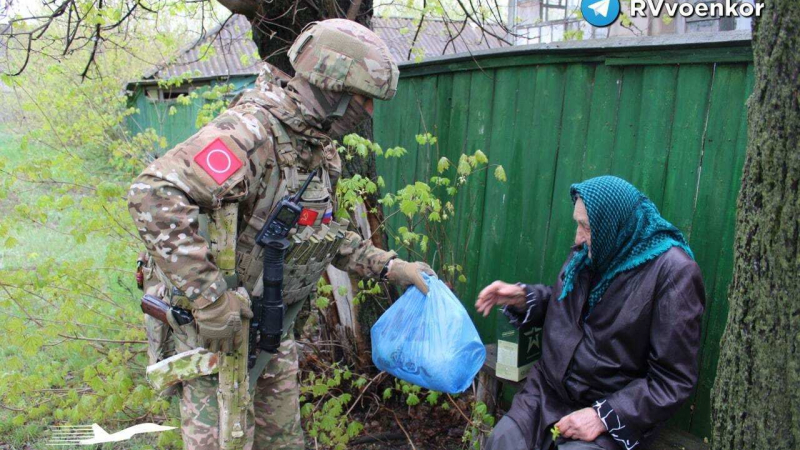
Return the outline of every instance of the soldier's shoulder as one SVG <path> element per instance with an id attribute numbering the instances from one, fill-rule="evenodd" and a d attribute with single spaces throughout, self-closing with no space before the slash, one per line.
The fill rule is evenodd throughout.
<path id="1" fill-rule="evenodd" d="M 268 167 L 275 165 L 274 138 L 272 130 L 268 125 L 268 118 L 264 115 L 269 113 L 253 105 L 234 105 L 190 137 L 153 162 L 144 172 L 167 181 L 204 203 L 215 204 L 224 199 L 229 200 L 246 196 L 249 192 L 248 186 L 256 186 Z"/>

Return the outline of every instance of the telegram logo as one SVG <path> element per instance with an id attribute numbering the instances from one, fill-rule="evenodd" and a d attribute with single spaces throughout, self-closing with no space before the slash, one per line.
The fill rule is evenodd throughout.
<path id="1" fill-rule="evenodd" d="M 585 20 L 591 25 L 595 27 L 605 27 L 610 25 L 616 21 L 620 13 L 620 0 L 582 0 L 581 7 L 581 12 Z"/>

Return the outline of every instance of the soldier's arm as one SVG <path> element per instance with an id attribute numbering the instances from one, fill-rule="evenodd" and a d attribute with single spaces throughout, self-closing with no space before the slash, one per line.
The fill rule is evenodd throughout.
<path id="1" fill-rule="evenodd" d="M 357 233 L 353 231 L 347 231 L 345 235 L 345 241 L 341 246 L 337 255 L 332 262 L 333 265 L 341 270 L 358 275 L 362 277 L 378 278 L 388 262 L 398 255 L 393 251 L 386 251 L 375 247 L 369 239 L 364 239 Z"/>
<path id="2" fill-rule="evenodd" d="M 224 201 L 240 201 L 247 197 L 250 190 L 258 186 L 258 181 L 270 167 L 267 160 L 273 155 L 271 134 L 265 126 L 267 113 L 254 105 L 245 104 L 229 109 L 188 139 L 148 166 L 131 186 L 128 199 L 130 213 L 145 245 L 158 266 L 169 278 L 172 283 L 194 302 L 195 307 L 201 308 L 216 300 L 227 288 L 221 273 L 212 260 L 207 242 L 199 234 L 198 217 L 201 209 L 214 210 Z"/>

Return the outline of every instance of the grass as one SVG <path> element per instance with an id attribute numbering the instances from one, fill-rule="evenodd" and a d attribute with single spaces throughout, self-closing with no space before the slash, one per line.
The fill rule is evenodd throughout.
<path id="1" fill-rule="evenodd" d="M 58 264 L 84 260 L 94 261 L 101 265 L 115 255 L 108 255 L 113 242 L 111 236 L 100 233 L 89 234 L 85 242 L 78 242 L 63 231 L 73 225 L 81 220 L 81 194 L 72 194 L 75 206 L 61 210 L 48 209 L 46 223 L 39 225 L 28 222 L 8 220 L 20 205 L 35 205 L 55 195 L 53 185 L 16 180 L 19 168 L 37 159 L 55 157 L 58 151 L 41 145 L 30 144 L 21 150 L 22 137 L 7 125 L 0 124 L 0 161 L 4 167 L 0 177 L 0 191 L 5 191 L 5 195 L 0 195 L 0 227 L 7 226 L 7 235 L 0 238 L 0 271 L 30 271 L 43 261 L 52 260 Z M 30 373 L 31 368 L 46 366 L 55 360 L 70 380 L 59 380 L 50 387 L 69 389 L 83 383 L 81 379 L 84 367 L 96 365 L 104 356 L 87 347 L 86 342 L 70 341 L 61 343 L 48 341 L 52 346 L 46 351 L 42 350 L 27 356 L 18 339 L 0 339 L 0 386 L 8 378 L 41 375 Z M 54 422 L 53 411 L 47 411 L 37 419 L 27 420 L 21 425 L 11 424 L 19 414 L 14 406 L 2 405 L 4 393 L 0 392 L 0 448 L 50 448 L 45 443 L 49 437 L 48 426 Z M 107 315 L 129 314 L 128 321 L 136 324 L 138 315 L 137 291 L 131 288 L 133 274 L 116 271 L 104 271 L 101 288 L 124 306 L 125 311 L 95 300 L 91 305 L 99 312 Z M 39 332 L 30 320 L 26 320 L 26 312 L 13 303 L 0 316 L 0 330 L 5 330 L 11 320 L 25 320 L 27 329 L 20 331 L 25 337 Z M 151 448 L 156 444 L 157 434 L 135 438 L 127 442 L 113 445 L 106 444 L 105 448 Z M 112 420 L 101 424 L 111 434 L 133 424 Z M 42 317 L 51 317 L 50 312 L 41 310 L 42 302 L 31 302 L 25 306 L 36 315 Z M 60 171 L 54 166 L 53 178 L 70 183 L 69 171 Z M 7 291 L 0 291 L 0 302 L 14 297 Z M 24 367 L 15 371 L 11 364 L 11 360 L 22 361 Z M 49 302 L 59 305 L 60 300 L 56 294 Z M 178 417 L 174 403 L 169 417 Z M 17 245 L 7 246 L 9 237 L 15 241 Z M 92 211 L 86 211 L 86 215 L 91 217 Z"/>
<path id="2" fill-rule="evenodd" d="M 58 232 L 58 225 L 67 218 L 64 213 L 53 212 L 47 227 L 36 227 L 19 224 L 12 230 L 11 236 L 20 244 L 11 248 L 0 248 L 0 268 L 5 269 L 25 267 L 31 260 L 52 257 L 58 261 L 65 261 L 78 258 L 88 258 L 100 260 L 105 257 L 104 240 L 92 236 L 86 245 L 76 245 L 62 234 Z M 51 157 L 55 151 L 39 145 L 29 145 L 25 151 L 21 151 L 20 146 L 21 137 L 6 126 L 0 128 L 0 159 L 5 162 L 6 170 L 13 177 L 15 168 L 22 166 L 31 160 Z M 42 197 L 51 193 L 47 185 L 24 183 L 17 183 L 8 193 L 8 197 L 0 200 L 0 214 L 7 214 L 18 205 L 23 204 L 35 205 Z M 72 181 L 65 177 L 61 177 L 65 181 Z M 10 176 L 4 173 L 3 177 Z"/>

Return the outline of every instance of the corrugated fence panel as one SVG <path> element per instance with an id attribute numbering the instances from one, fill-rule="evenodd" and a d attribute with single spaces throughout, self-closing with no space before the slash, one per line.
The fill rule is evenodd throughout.
<path id="1" fill-rule="evenodd" d="M 659 58 L 658 48 L 624 54 L 615 46 L 598 51 L 577 50 L 554 55 L 544 51 L 492 59 L 478 57 L 473 61 L 449 61 L 404 67 L 396 100 L 376 106 L 375 139 L 385 148 L 401 145 L 410 153 L 399 160 L 379 158 L 379 173 L 387 183 L 384 190 L 392 192 L 416 181 L 429 181 L 441 156 L 456 165 L 461 154 L 483 150 L 492 165 L 502 164 L 509 179 L 504 184 L 493 177 L 495 167 L 473 174 L 452 201 L 457 212 L 442 224 L 436 238 L 445 240 L 444 254 L 429 250 L 427 257 L 438 269 L 442 261 L 463 266 L 466 282 L 456 282 L 456 290 L 487 343 L 496 340 L 496 312 L 488 318 L 476 317 L 473 305 L 480 288 L 495 280 L 553 283 L 575 237 L 569 185 L 597 175 L 612 174 L 628 179 L 649 196 L 667 218 L 687 234 L 703 273 L 707 294 L 699 386 L 691 400 L 671 422 L 702 437 L 710 436 L 710 397 L 727 310 L 726 294 L 731 277 L 735 208 L 746 144 L 746 99 L 752 89 L 753 75 L 748 43 L 702 47 L 664 46 L 669 58 Z M 410 223 L 399 213 L 388 220 L 391 244 L 397 244 L 396 229 Z M 432 147 L 418 145 L 414 135 L 428 131 L 439 139 Z"/>

